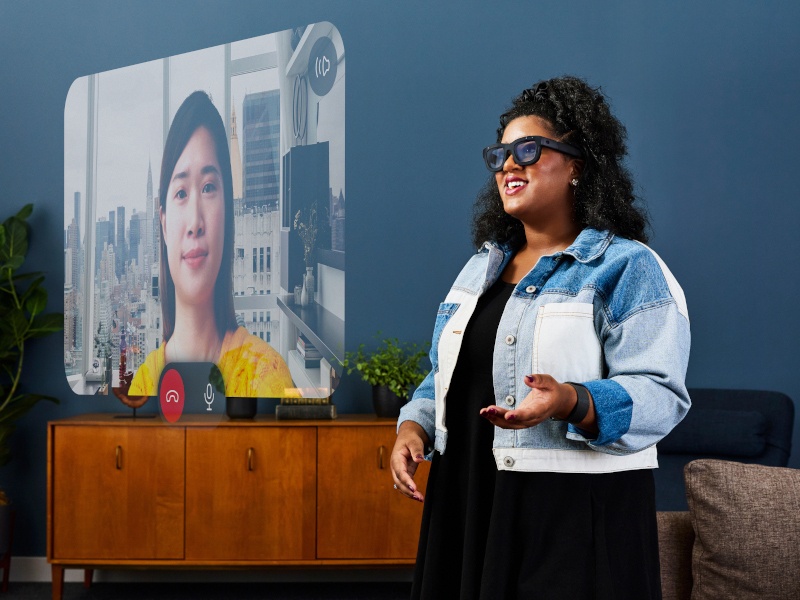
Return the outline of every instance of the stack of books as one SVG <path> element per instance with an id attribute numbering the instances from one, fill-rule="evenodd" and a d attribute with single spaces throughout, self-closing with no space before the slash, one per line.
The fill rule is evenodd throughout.
<path id="1" fill-rule="evenodd" d="M 337 415 L 335 405 L 327 398 L 282 398 L 280 404 L 276 406 L 275 414 L 277 419 L 335 419 Z"/>
<path id="2" fill-rule="evenodd" d="M 298 335 L 297 344 L 297 348 L 298 352 L 305 363 L 305 368 L 319 368 L 320 359 L 323 357 L 321 353 L 302 333 Z"/>
<path id="3" fill-rule="evenodd" d="M 295 397 L 282 398 L 280 403 L 276 408 L 276 419 L 336 419 L 336 408 L 331 402 L 329 397 L 304 397 L 299 395 Z M 297 352 L 306 369 L 319 369 L 323 358 L 322 354 L 307 337 L 300 333 L 297 339 Z M 329 384 L 324 387 L 330 393 Z M 313 391 L 322 391 L 322 389 L 314 389 Z M 302 394 L 302 390 L 297 391 Z M 325 364 L 329 366 L 326 360 Z"/>

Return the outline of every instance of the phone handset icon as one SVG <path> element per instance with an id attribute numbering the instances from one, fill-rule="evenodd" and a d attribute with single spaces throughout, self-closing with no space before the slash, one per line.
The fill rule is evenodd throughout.
<path id="1" fill-rule="evenodd" d="M 208 406 L 207 411 L 211 411 L 212 409 L 211 405 L 214 400 L 214 392 L 211 383 L 208 383 L 204 396 L 205 401 Z"/>

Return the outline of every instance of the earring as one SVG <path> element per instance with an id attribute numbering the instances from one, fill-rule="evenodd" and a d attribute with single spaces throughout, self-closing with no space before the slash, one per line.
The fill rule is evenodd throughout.
<path id="1" fill-rule="evenodd" d="M 579 180 L 576 178 L 572 178 L 570 181 L 570 185 L 573 187 L 577 187 Z"/>

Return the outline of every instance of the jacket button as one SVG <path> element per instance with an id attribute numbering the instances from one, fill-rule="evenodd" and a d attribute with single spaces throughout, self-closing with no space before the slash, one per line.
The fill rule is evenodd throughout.
<path id="1" fill-rule="evenodd" d="M 513 458 L 509 456 L 505 456 L 507 457 L 504 457 L 503 462 L 504 466 L 509 467 L 507 468 L 513 467 L 514 463 L 515 462 Z"/>
<path id="2" fill-rule="evenodd" d="M 505 341 L 507 345 L 513 345 L 515 342 L 515 336 L 509 334 L 509 335 L 506 336 Z"/>
<path id="3" fill-rule="evenodd" d="M 512 395 L 508 395 L 505 399 L 505 403 L 509 406 L 513 406 L 515 401 L 515 399 Z"/>
<path id="4" fill-rule="evenodd" d="M 531 294 L 535 293 L 537 289 L 536 286 L 531 285 L 531 286 L 526 287 L 526 292 Z"/>

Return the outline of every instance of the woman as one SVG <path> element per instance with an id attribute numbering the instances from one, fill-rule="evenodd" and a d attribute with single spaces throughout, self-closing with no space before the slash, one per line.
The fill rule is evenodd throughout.
<path id="1" fill-rule="evenodd" d="M 652 468 L 657 466 L 655 444 L 681 420 L 691 404 L 684 383 L 689 351 L 689 322 L 682 290 L 659 257 L 645 245 L 646 218 L 637 205 L 630 175 L 621 163 L 626 153 L 624 127 L 611 113 L 603 94 L 576 77 L 561 77 L 539 83 L 521 93 L 501 117 L 497 143 L 484 150 L 485 162 L 494 175 L 477 199 L 473 234 L 480 248 L 460 273 L 437 315 L 431 353 L 433 369 L 401 413 L 391 462 L 395 487 L 406 496 L 424 501 L 413 479 L 417 466 L 434 447 L 413 589 L 414 598 L 661 598 Z"/>
<path id="2" fill-rule="evenodd" d="M 160 284 L 164 343 L 149 354 L 142 366 L 138 369 L 131 385 L 129 395 L 156 395 L 160 375 L 165 365 L 172 362 L 214 362 L 220 368 L 228 397 L 283 397 L 294 394 L 292 379 L 284 359 L 267 343 L 237 326 L 233 303 L 232 277 L 234 233 L 233 192 L 230 156 L 222 119 L 207 94 L 197 90 L 186 99 L 176 113 L 168 134 L 162 161 L 159 192 L 161 232 Z"/>

